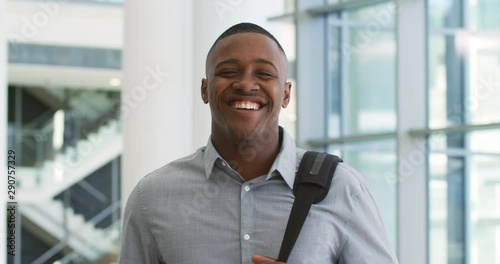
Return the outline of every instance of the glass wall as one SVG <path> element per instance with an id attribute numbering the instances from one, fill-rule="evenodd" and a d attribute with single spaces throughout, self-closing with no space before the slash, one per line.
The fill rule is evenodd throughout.
<path id="1" fill-rule="evenodd" d="M 426 177 L 427 193 L 414 199 L 427 199 L 428 225 L 427 243 L 423 252 L 428 252 L 427 263 L 437 264 L 446 263 L 500 263 L 500 113 L 500 9 L 500 0 L 417 0 L 407 5 L 411 10 L 405 12 L 420 19 L 411 21 L 427 29 L 422 40 L 427 52 L 425 63 L 415 62 L 415 72 L 426 72 L 426 101 L 411 111 L 427 112 L 427 126 L 403 130 L 416 142 L 424 143 L 422 148 L 427 156 L 428 166 L 419 170 L 419 177 Z M 341 155 L 345 161 L 361 172 L 371 186 L 390 236 L 397 249 L 398 235 L 398 199 L 402 197 L 397 188 L 397 182 L 387 181 L 388 177 L 397 176 L 401 160 L 397 152 L 409 142 L 400 142 L 401 132 L 397 119 L 400 114 L 397 110 L 399 92 L 409 87 L 396 87 L 403 76 L 398 76 L 398 36 L 395 29 L 410 20 L 398 19 L 400 1 L 368 1 L 326 0 L 306 10 L 315 22 L 324 20 L 326 24 L 325 39 L 317 39 L 316 43 L 326 43 L 325 55 L 327 59 L 324 94 L 317 95 L 318 101 L 326 97 L 327 130 L 326 138 L 310 139 L 315 147 L 325 147 L 330 152 Z M 297 47 L 298 53 L 312 54 L 315 43 Z M 299 9 L 296 23 L 299 27 L 310 22 L 302 17 Z M 304 74 L 298 71 L 298 81 L 304 79 Z M 299 117 L 302 111 L 313 111 L 299 107 Z M 399 235 L 399 240 L 408 239 Z"/>
<path id="2" fill-rule="evenodd" d="M 451 1 L 435 0 L 428 0 L 429 36 L 428 40 L 429 52 L 428 70 L 429 82 L 428 93 L 429 127 L 435 129 L 442 128 L 450 132 L 433 135 L 430 139 L 429 173 L 430 241 L 430 263 L 500 263 L 500 149 L 496 143 L 500 135 L 498 124 L 500 118 L 500 75 L 500 2 L 492 0 Z M 461 132 L 452 133 L 453 128 L 460 128 Z"/>
<path id="3" fill-rule="evenodd" d="M 396 112 L 395 65 L 396 53 L 394 23 L 395 10 L 393 4 L 385 3 L 361 8 L 353 9 L 328 14 L 328 33 L 327 37 L 328 45 L 328 81 L 326 91 L 328 98 L 327 105 L 329 113 L 328 119 L 328 136 L 335 138 L 345 138 L 363 136 L 379 136 L 384 133 L 393 133 L 396 128 Z M 386 176 L 396 174 L 396 148 L 395 135 L 380 139 L 357 140 L 335 143 L 328 146 L 330 152 L 339 153 L 344 160 L 359 171 L 366 179 L 379 206 L 383 220 L 393 245 L 396 246 L 396 190 L 394 181 L 388 181 Z"/>

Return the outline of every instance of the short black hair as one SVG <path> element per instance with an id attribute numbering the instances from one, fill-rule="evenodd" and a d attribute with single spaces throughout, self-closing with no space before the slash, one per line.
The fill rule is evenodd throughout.
<path id="1" fill-rule="evenodd" d="M 207 57 L 213 50 L 218 42 L 223 39 L 230 36 L 240 33 L 255 33 L 262 34 L 268 37 L 273 40 L 286 57 L 284 50 L 278 41 L 270 32 L 258 25 L 252 23 L 244 22 L 245 23 L 240 23 L 232 26 L 226 30 L 217 38 L 207 54 Z"/>

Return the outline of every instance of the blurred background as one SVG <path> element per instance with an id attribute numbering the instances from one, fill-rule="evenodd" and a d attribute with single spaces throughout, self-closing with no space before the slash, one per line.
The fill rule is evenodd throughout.
<path id="1" fill-rule="evenodd" d="M 268 29 L 283 45 L 289 60 L 289 78 L 293 83 L 291 105 L 282 112 L 280 122 L 303 148 L 325 151 L 339 155 L 365 177 L 377 202 L 391 241 L 402 263 L 461 264 L 500 263 L 500 0 L 253 0 L 144 0 L 0 0 L 0 130 L 0 158 L 7 161 L 7 149 L 16 151 L 16 257 L 0 252 L 1 263 L 118 263 L 121 213 L 128 195 L 141 177 L 175 159 L 187 155 L 206 144 L 210 133 L 210 114 L 200 95 L 201 78 L 205 77 L 205 56 L 217 36 L 230 26 L 240 22 L 254 22 Z M 7 221 L 1 227 L 2 243 L 6 243 L 7 225 Z M 7 219 L 6 210 L 0 210 L 2 219 Z M 0 195 L 8 197 L 4 186 Z"/>

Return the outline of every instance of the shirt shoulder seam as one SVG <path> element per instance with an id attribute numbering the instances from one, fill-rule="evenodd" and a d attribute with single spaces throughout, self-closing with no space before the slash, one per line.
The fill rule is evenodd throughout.
<path id="1" fill-rule="evenodd" d="M 151 230 L 151 227 L 149 222 L 148 219 L 147 205 L 145 204 L 143 200 L 144 196 L 142 190 L 142 186 L 144 178 L 138 183 L 138 202 L 140 211 L 144 218 L 144 222 L 148 231 L 149 235 L 149 239 L 148 240 L 153 243 L 156 249 L 155 252 L 156 250 L 157 257 L 159 257 L 163 263 L 165 263 L 161 254 L 158 254 L 159 250 L 157 242 Z"/>

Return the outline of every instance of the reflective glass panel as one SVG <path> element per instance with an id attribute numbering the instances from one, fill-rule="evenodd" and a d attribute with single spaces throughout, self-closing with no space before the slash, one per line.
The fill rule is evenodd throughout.
<path id="1" fill-rule="evenodd" d="M 394 139 L 389 139 L 385 140 L 369 141 L 354 143 L 348 143 L 340 145 L 330 145 L 329 152 L 339 155 L 343 158 L 345 162 L 357 170 L 366 180 L 370 187 L 370 190 L 378 206 L 382 218 L 393 246 L 396 245 L 397 228 L 396 219 L 396 210 L 397 206 L 396 191 L 396 183 L 394 179 L 396 179 L 396 153 L 395 149 L 396 143 Z"/>

